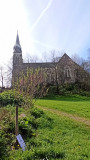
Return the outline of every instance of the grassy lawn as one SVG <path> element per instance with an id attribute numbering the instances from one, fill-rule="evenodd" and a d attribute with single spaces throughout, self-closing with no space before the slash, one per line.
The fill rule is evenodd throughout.
<path id="1" fill-rule="evenodd" d="M 43 111 L 39 109 L 34 107 L 32 108 L 25 108 L 19 107 L 19 132 L 22 136 L 26 144 L 26 151 L 23 152 L 21 148 L 15 149 L 14 145 L 16 140 L 15 135 L 15 107 L 10 105 L 8 105 L 8 106 L 0 108 L 0 160 L 61 160 L 59 159 L 66 160 L 90 160 L 90 129 L 84 125 L 82 124 L 69 119 L 69 118 L 61 116 L 57 116 L 56 114 L 46 111 L 43 112 Z M 54 108 L 55 106 L 57 110 L 63 110 L 63 111 L 79 115 L 83 117 L 89 117 L 90 98 L 77 96 L 67 97 L 63 97 L 58 96 L 47 99 L 42 99 L 37 101 L 37 105 L 45 106 L 49 108 Z M 84 106 L 86 105 L 87 107 L 88 112 L 87 113 Z M 84 111 L 85 109 L 85 114 L 83 115 Z M 76 109 L 75 107 L 76 104 Z"/>
<path id="2" fill-rule="evenodd" d="M 20 126 L 19 124 L 19 129 L 22 136 L 25 142 L 27 147 L 26 151 L 22 152 L 22 150 L 21 149 L 15 150 L 11 150 L 11 145 L 13 142 L 12 138 L 11 140 L 10 137 L 12 134 L 5 136 L 8 138 L 7 142 L 9 150 L 7 152 L 6 148 L 7 146 L 5 146 L 5 150 L 3 154 L 5 153 L 6 154 L 7 153 L 7 156 L 0 159 L 1 160 L 28 160 L 61 160 L 59 159 L 66 160 L 89 160 L 90 158 L 90 130 L 83 125 L 77 123 L 72 121 L 68 118 L 62 117 L 60 117 L 54 114 L 47 112 L 48 111 L 43 112 L 37 109 L 33 110 L 28 109 L 27 111 L 23 109 L 19 108 L 19 115 L 22 115 L 24 112 L 26 116 L 27 114 L 27 118 L 19 118 Z M 15 116 L 15 109 L 11 108 L 12 111 L 8 110 L 11 114 L 14 110 L 13 116 Z M 6 143 L 5 137 L 3 137 L 4 139 L 3 143 Z M 4 124 L 4 129 L 8 127 Z M 8 126 L 9 130 L 12 127 Z"/>
<path id="3" fill-rule="evenodd" d="M 36 136 L 29 138 L 26 140 L 27 150 L 28 151 L 22 152 L 20 148 L 18 151 L 14 150 L 11 154 L 10 158 L 13 160 L 28 160 L 26 159 L 33 160 L 42 160 L 46 159 L 51 160 L 56 160 L 60 159 L 65 160 L 89 160 L 90 158 L 90 130 L 81 125 L 78 124 L 68 119 L 69 118 L 59 117 L 57 116 L 47 112 L 45 112 L 42 116 L 37 118 L 37 123 L 38 121 L 39 126 L 36 131 L 34 131 Z"/>
<path id="4" fill-rule="evenodd" d="M 90 130 L 87 129 L 83 126 L 73 122 L 74 121 L 71 121 L 67 118 L 58 117 L 58 116 L 51 114 L 47 112 L 47 115 L 52 119 L 51 124 L 49 127 L 48 125 L 44 128 L 42 127 L 42 130 L 40 127 L 39 131 L 38 129 L 39 133 L 37 137 L 37 141 L 36 139 L 37 144 L 40 143 L 39 147 L 38 145 L 38 150 L 41 151 L 46 152 L 47 158 L 48 156 L 48 152 L 53 155 L 54 152 L 55 155 L 56 153 L 56 159 L 71 160 L 83 160 L 90 159 Z M 42 126 L 46 125 L 44 123 L 44 121 L 42 121 Z M 51 159 L 54 160 L 53 156 L 52 157 Z"/>
<path id="5" fill-rule="evenodd" d="M 36 105 L 42 106 L 55 109 L 66 112 L 77 115 L 83 117 L 90 118 L 90 97 L 86 97 L 80 96 L 74 95 L 76 96 L 65 96 L 67 97 L 61 96 L 57 96 L 49 98 L 43 99 L 39 99 L 36 103 Z"/>

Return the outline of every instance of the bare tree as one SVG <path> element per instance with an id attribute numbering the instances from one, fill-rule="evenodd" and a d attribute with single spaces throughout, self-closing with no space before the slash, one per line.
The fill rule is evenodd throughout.
<path id="1" fill-rule="evenodd" d="M 3 89 L 4 85 L 4 73 L 2 65 L 0 68 L 0 78 L 1 86 Z"/>
<path id="2" fill-rule="evenodd" d="M 90 62 L 86 60 L 87 61 L 82 62 L 81 67 L 86 71 L 90 72 Z"/>
<path id="3" fill-rule="evenodd" d="M 49 50 L 51 62 L 58 62 L 64 53 L 57 50 L 51 50 L 50 52 Z"/>
<path id="4" fill-rule="evenodd" d="M 11 87 L 12 81 L 12 76 L 13 64 L 13 60 L 12 57 L 8 63 L 8 65 L 6 65 L 7 70 L 6 73 L 6 77 L 5 82 L 6 80 L 6 85 L 7 87 Z"/>
<path id="5" fill-rule="evenodd" d="M 46 78 L 46 74 L 42 69 L 42 68 L 33 69 L 33 68 L 31 69 L 27 69 L 27 72 L 25 73 L 22 71 L 19 76 L 18 78 L 17 76 L 17 80 L 13 82 L 13 88 L 18 91 L 26 97 L 26 100 L 29 95 L 29 101 L 32 107 L 34 101 L 37 100 L 35 99 L 41 97 L 47 93 L 47 87 Z"/>
<path id="6" fill-rule="evenodd" d="M 52 50 L 43 52 L 42 57 L 43 61 L 46 62 L 58 62 L 64 53 L 65 52 L 61 52 L 58 50 L 53 50 L 55 49 Z"/>
<path id="7" fill-rule="evenodd" d="M 31 56 L 30 54 L 27 54 L 25 60 L 26 63 L 36 63 L 38 60 L 37 56 L 33 55 L 35 56 Z"/>
<path id="8" fill-rule="evenodd" d="M 82 67 L 85 71 L 90 72 L 90 62 L 89 57 L 86 59 L 85 59 L 81 57 L 76 54 L 72 55 L 72 58 L 74 62 L 75 62 Z"/>
<path id="9" fill-rule="evenodd" d="M 56 85 L 57 93 L 59 93 L 59 83 L 60 85 L 59 81 L 61 81 L 62 84 L 62 76 L 60 73 L 63 73 L 59 70 L 58 72 L 58 63 L 63 54 L 64 53 L 56 50 L 52 50 L 50 51 L 49 52 L 49 57 L 51 58 L 49 58 L 52 64 L 54 71 L 54 75 L 53 73 L 54 79 L 54 84 Z M 60 76 L 60 77 L 59 78 L 59 76 Z M 60 78 L 61 78 L 61 79 L 60 79 Z"/>
<path id="10" fill-rule="evenodd" d="M 88 59 L 90 62 L 90 47 L 88 50 Z"/>
<path id="11" fill-rule="evenodd" d="M 87 64 L 87 69 L 90 74 L 90 49 L 89 47 L 88 51 Z"/>
<path id="12" fill-rule="evenodd" d="M 85 61 L 85 59 L 76 54 L 73 54 L 72 56 L 72 60 L 81 66 Z"/>

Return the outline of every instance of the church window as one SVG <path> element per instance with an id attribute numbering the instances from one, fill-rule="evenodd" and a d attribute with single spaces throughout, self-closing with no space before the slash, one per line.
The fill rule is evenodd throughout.
<path id="1" fill-rule="evenodd" d="M 71 76 L 71 70 L 67 65 L 64 69 L 64 73 L 67 78 L 70 78 Z"/>

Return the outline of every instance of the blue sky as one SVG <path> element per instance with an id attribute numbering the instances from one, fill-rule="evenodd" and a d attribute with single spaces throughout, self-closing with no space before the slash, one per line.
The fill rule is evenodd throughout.
<path id="1" fill-rule="evenodd" d="M 17 30 L 18 29 L 20 41 L 22 47 L 23 53 L 23 57 L 24 57 L 28 54 L 32 55 L 30 56 L 37 55 L 40 59 L 44 56 L 48 56 L 49 55 L 44 55 L 46 51 L 47 52 L 54 49 L 57 50 L 65 52 L 70 56 L 74 55 L 72 54 L 77 54 L 82 57 L 87 57 L 87 51 L 90 46 L 90 0 L 7 0 L 9 1 L 4 0 L 0 0 L 0 25 L 1 23 L 0 30 L 0 64 L 6 64 L 12 56 L 13 54 L 13 47 L 15 43 L 16 38 Z"/>

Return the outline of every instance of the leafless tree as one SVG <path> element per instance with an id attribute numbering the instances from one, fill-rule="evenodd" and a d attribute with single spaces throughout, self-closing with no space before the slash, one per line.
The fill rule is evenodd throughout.
<path id="1" fill-rule="evenodd" d="M 50 50 L 52 51 L 48 51 L 50 52 L 50 56 L 51 62 L 58 62 L 64 53 L 57 50 Z"/>
<path id="2" fill-rule="evenodd" d="M 88 50 L 88 59 L 90 62 L 90 47 Z"/>
<path id="3" fill-rule="evenodd" d="M 36 99 L 45 95 L 46 95 L 47 91 L 48 91 L 47 88 L 46 78 L 46 74 L 47 73 L 43 72 L 42 68 L 33 69 L 33 68 L 31 69 L 27 69 L 27 71 L 25 74 L 23 71 L 21 72 L 19 78 L 18 76 L 16 81 L 14 81 L 13 85 L 13 89 L 17 90 L 19 92 L 24 95 L 25 98 L 26 96 L 26 101 L 28 96 L 29 98 L 29 102 L 31 103 L 28 103 L 32 106 Z M 26 104 L 27 106 L 27 103 Z"/>
<path id="4" fill-rule="evenodd" d="M 53 50 L 55 49 L 52 50 L 43 52 L 42 55 L 43 62 L 58 62 L 64 53 L 65 52 L 61 52 L 58 50 Z"/>
<path id="5" fill-rule="evenodd" d="M 90 72 L 90 62 L 86 60 L 87 61 L 82 62 L 81 66 L 82 66 L 84 70 Z"/>
<path id="6" fill-rule="evenodd" d="M 0 78 L 1 86 L 3 89 L 4 85 L 4 71 L 2 65 L 0 68 Z"/>
<path id="7" fill-rule="evenodd" d="M 90 61 L 88 56 L 88 59 L 85 59 L 81 57 L 76 54 L 75 54 L 73 55 L 72 56 L 73 61 L 77 63 L 79 65 L 86 71 L 90 72 Z"/>
<path id="8" fill-rule="evenodd" d="M 58 69 L 58 63 L 60 59 L 64 53 L 57 50 L 52 50 L 50 51 L 49 52 L 49 58 L 52 64 L 54 71 L 54 75 L 53 73 L 54 79 L 54 84 L 55 84 L 57 89 L 57 93 L 59 93 L 59 82 L 60 80 L 62 84 L 62 80 L 63 76 L 59 73 L 63 73 L 59 70 Z"/>
<path id="9" fill-rule="evenodd" d="M 12 76 L 13 64 L 13 60 L 12 57 L 8 63 L 8 65 L 6 65 L 7 70 L 6 73 L 6 87 L 11 87 L 12 80 Z"/>
<path id="10" fill-rule="evenodd" d="M 73 54 L 71 58 L 72 58 L 73 61 L 80 65 L 82 65 L 83 62 L 84 64 L 85 60 L 85 59 L 76 54 Z"/>
<path id="11" fill-rule="evenodd" d="M 27 63 L 36 63 L 38 60 L 37 56 L 33 55 L 35 56 L 31 56 L 30 54 L 27 54 L 25 60 L 23 60 Z"/>

